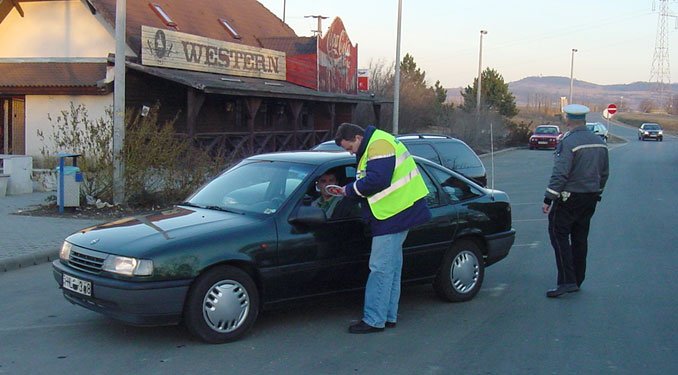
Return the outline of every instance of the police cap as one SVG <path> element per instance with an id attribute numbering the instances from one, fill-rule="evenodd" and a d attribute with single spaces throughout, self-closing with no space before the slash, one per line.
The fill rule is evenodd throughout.
<path id="1" fill-rule="evenodd" d="M 564 107 L 563 110 L 568 118 L 573 120 L 580 119 L 585 119 L 587 113 L 591 110 L 586 106 L 578 104 L 571 104 Z"/>

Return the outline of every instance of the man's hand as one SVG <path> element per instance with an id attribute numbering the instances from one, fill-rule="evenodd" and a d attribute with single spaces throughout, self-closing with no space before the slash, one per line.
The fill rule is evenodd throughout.
<path id="1" fill-rule="evenodd" d="M 550 210 L 551 206 L 550 204 L 543 203 L 542 210 L 542 211 L 544 214 L 548 214 Z"/>

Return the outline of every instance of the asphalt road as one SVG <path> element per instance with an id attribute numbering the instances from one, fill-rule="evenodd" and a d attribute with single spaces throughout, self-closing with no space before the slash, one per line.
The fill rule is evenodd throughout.
<path id="1" fill-rule="evenodd" d="M 591 225 L 588 275 L 582 290 L 559 299 L 546 299 L 543 292 L 555 284 L 556 267 L 546 231 L 547 220 L 540 210 L 543 192 L 551 171 L 552 152 L 521 149 L 495 155 L 495 186 L 511 194 L 517 241 L 507 259 L 487 269 L 484 287 L 472 302 L 456 304 L 440 302 L 428 285 L 404 289 L 398 327 L 373 335 L 351 335 L 345 332 L 351 320 L 360 318 L 363 299 L 358 295 L 322 300 L 264 313 L 249 335 L 240 341 L 222 345 L 206 345 L 192 339 L 182 327 L 139 328 L 126 326 L 66 302 L 57 288 L 49 263 L 0 274 L 0 374 L 167 374 L 597 374 L 677 374 L 678 293 L 672 288 L 678 287 L 677 214 L 674 189 L 678 184 L 678 138 L 667 136 L 663 142 L 642 142 L 635 140 L 635 129 L 612 125 L 612 132 L 630 142 L 611 146 L 611 179 Z"/>

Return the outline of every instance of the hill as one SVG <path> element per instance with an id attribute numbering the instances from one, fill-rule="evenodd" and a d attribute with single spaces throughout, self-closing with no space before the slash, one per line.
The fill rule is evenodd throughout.
<path id="1" fill-rule="evenodd" d="M 643 100 L 652 98 L 653 92 L 653 84 L 649 82 L 637 82 L 625 84 L 600 85 L 575 79 L 573 85 L 573 100 L 594 107 L 602 107 L 614 103 L 630 110 L 637 110 Z M 546 77 L 528 77 L 509 83 L 509 90 L 515 95 L 518 106 L 532 105 L 558 106 L 560 102 L 560 97 L 569 97 L 570 81 L 569 77 L 548 76 Z M 461 92 L 464 88 L 448 88 L 448 99 L 458 104 L 462 102 Z M 678 93 L 678 82 L 670 85 L 673 93 Z"/>

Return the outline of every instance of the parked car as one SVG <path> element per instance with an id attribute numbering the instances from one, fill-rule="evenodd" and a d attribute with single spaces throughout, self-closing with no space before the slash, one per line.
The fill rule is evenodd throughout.
<path id="1" fill-rule="evenodd" d="M 638 139 L 643 141 L 647 138 L 652 139 L 659 141 L 663 141 L 663 131 L 660 125 L 656 123 L 643 123 L 638 130 Z"/>
<path id="2" fill-rule="evenodd" d="M 529 139 L 529 149 L 551 148 L 555 149 L 562 138 L 563 134 L 560 129 L 557 125 L 540 125 L 535 128 L 533 133 Z"/>
<path id="3" fill-rule="evenodd" d="M 317 195 L 314 182 L 329 169 L 337 173 L 342 184 L 355 178 L 356 159 L 347 153 L 306 151 L 265 154 L 247 158 L 209 182 L 176 207 L 144 216 L 126 218 L 84 229 L 66 238 L 58 260 L 53 261 L 53 275 L 65 298 L 72 303 L 132 325 L 158 325 L 183 323 L 192 334 L 207 342 L 220 343 L 238 339 L 252 327 L 262 309 L 289 301 L 364 288 L 372 239 L 359 213 L 358 201 L 346 198 L 336 207 L 343 205 L 345 216 L 327 218 L 323 210 L 309 205 Z M 404 245 L 403 283 L 431 282 L 438 295 L 448 301 L 468 301 L 481 289 L 486 267 L 506 257 L 514 241 L 509 198 L 503 191 L 485 189 L 455 172 L 421 158 L 414 157 L 429 191 L 426 200 L 432 212 L 432 221 L 411 229 Z"/>
<path id="4" fill-rule="evenodd" d="M 471 179 L 482 186 L 487 186 L 487 180 L 486 169 L 478 156 L 466 143 L 459 139 L 444 135 L 426 134 L 406 134 L 396 137 L 404 143 L 412 155 L 419 156 L 435 163 L 442 165 Z M 341 147 L 336 145 L 334 141 L 327 141 L 315 146 L 312 150 L 321 151 L 344 151 Z"/>
<path id="5" fill-rule="evenodd" d="M 588 123 L 586 124 L 587 128 L 595 134 L 599 135 L 603 140 L 605 142 L 607 142 L 608 138 L 608 129 L 602 123 L 596 122 L 594 123 Z"/>

